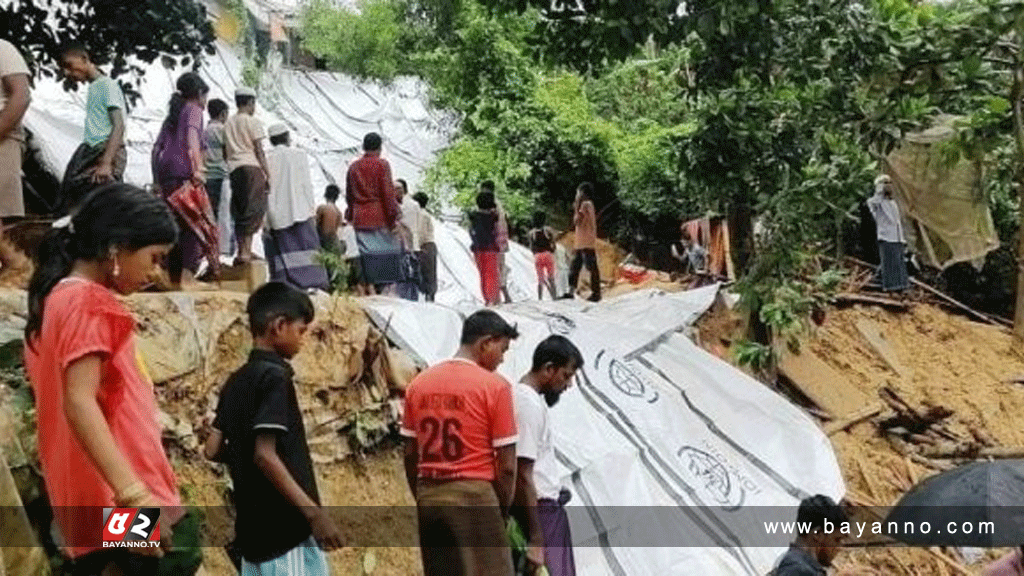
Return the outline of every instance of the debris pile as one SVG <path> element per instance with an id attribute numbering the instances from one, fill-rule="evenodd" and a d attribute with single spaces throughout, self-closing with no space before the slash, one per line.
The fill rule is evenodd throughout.
<path id="1" fill-rule="evenodd" d="M 917 287 L 902 298 L 860 291 L 857 285 L 842 287 L 834 307 L 827 309 L 824 320 L 801 341 L 799 353 L 787 353 L 779 363 L 780 389 L 818 418 L 831 439 L 847 484 L 847 501 L 856 507 L 875 508 L 892 506 L 910 487 L 932 474 L 978 459 L 1024 458 L 1024 431 L 1019 424 L 1024 405 L 1024 377 L 1024 351 L 1000 321 L 970 310 L 935 290 Z M 848 550 L 836 560 L 841 573 L 910 576 L 928 574 L 972 574 L 999 551 L 971 555 L 955 549 L 893 547 Z M 726 358 L 730 344 L 742 338 L 742 321 L 718 307 L 698 324 L 702 346 Z M 866 270 L 852 276 L 862 286 L 870 281 L 870 274 Z"/>

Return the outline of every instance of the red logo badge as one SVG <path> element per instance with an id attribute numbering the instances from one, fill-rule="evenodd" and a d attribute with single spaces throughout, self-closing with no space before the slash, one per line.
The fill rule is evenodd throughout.
<path id="1" fill-rule="evenodd" d="M 160 535 L 159 524 L 160 508 L 104 508 L 103 537 L 103 548 L 135 548 L 156 547 L 160 546 Z"/>

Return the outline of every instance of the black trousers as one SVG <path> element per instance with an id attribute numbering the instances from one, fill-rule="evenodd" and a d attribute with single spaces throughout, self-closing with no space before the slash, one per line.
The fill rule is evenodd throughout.
<path id="1" fill-rule="evenodd" d="M 591 299 L 596 301 L 600 299 L 601 295 L 601 285 L 600 276 L 595 249 L 579 249 L 574 251 L 574 257 L 570 268 L 569 283 L 569 287 L 570 293 L 573 293 L 576 289 L 580 273 L 582 268 L 585 264 L 590 274 L 592 294 Z"/>

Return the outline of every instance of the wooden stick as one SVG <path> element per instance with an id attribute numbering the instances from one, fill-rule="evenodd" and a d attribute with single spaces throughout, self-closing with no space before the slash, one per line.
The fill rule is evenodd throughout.
<path id="1" fill-rule="evenodd" d="M 908 456 L 904 456 L 903 460 L 907 470 L 908 476 L 910 478 L 912 486 L 918 484 L 918 478 L 917 474 L 913 471 L 913 465 L 910 460 Z"/>
<path id="2" fill-rule="evenodd" d="M 863 464 L 860 458 L 855 458 L 854 461 L 856 462 L 861 475 L 868 489 L 869 494 L 874 501 L 879 501 L 879 495 L 880 493 L 870 477 L 867 473 Z"/>
<path id="3" fill-rule="evenodd" d="M 855 303 L 881 306 L 901 311 L 909 310 L 910 306 L 907 302 L 903 302 L 886 298 L 860 294 L 854 293 L 841 293 L 834 296 L 837 302 Z"/>
<path id="4" fill-rule="evenodd" d="M 825 433 L 830 436 L 837 432 L 846 430 L 881 413 L 883 409 L 883 405 L 879 405 L 869 406 L 842 419 L 830 423 L 824 426 Z"/>
<path id="5" fill-rule="evenodd" d="M 915 285 L 934 295 L 949 304 L 967 313 L 973 317 L 984 322 L 1002 327 L 1006 327 L 1007 323 L 1005 320 L 976 311 L 964 304 L 945 294 L 931 286 L 915 278 L 910 278 L 911 282 Z"/>
<path id="6" fill-rule="evenodd" d="M 809 406 L 804 408 L 808 413 L 816 417 L 821 420 L 828 421 L 832 420 L 834 418 L 829 413 L 819 408 L 813 406 Z M 794 387 L 800 388 L 794 384 Z M 803 393 L 802 389 L 800 393 Z"/>
<path id="7" fill-rule="evenodd" d="M 914 453 L 911 453 L 906 455 L 911 461 L 931 469 L 939 471 L 945 471 L 950 470 L 956 467 L 955 465 L 945 462 L 933 460 Z"/>
<path id="8" fill-rule="evenodd" d="M 982 448 L 975 451 L 970 450 L 969 447 L 960 446 L 953 450 L 937 451 L 923 451 L 921 455 L 931 458 L 939 460 L 976 459 L 1015 459 L 1024 458 L 1024 448 L 1020 447 L 996 447 Z"/>
<path id="9" fill-rule="evenodd" d="M 920 414 L 908 403 L 890 386 L 885 386 L 878 390 L 880 397 L 895 410 L 899 413 L 902 413 L 910 415 L 917 419 L 921 419 Z"/>

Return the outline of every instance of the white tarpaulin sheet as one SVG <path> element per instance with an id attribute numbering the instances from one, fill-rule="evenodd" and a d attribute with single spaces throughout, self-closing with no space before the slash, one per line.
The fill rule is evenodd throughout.
<path id="1" fill-rule="evenodd" d="M 362 137 L 371 130 L 381 133 L 385 140 L 384 155 L 390 161 L 395 178 L 405 178 L 414 189 L 422 179 L 422 173 L 438 151 L 447 144 L 450 121 L 445 115 L 428 109 L 425 85 L 413 79 L 399 79 L 390 87 L 358 82 L 341 74 L 293 70 L 271 65 L 261 84 L 256 116 L 267 127 L 280 121 L 291 128 L 293 144 L 310 153 L 313 184 L 319 194 L 329 181 L 344 184 L 348 164 L 361 155 Z M 82 138 L 86 89 L 83 85 L 74 93 L 65 92 L 57 81 L 50 78 L 37 78 L 32 95 L 33 101 L 25 117 L 25 125 L 37 134 L 45 157 L 60 175 Z M 168 70 L 158 60 L 147 68 L 139 90 L 142 98 L 131 107 L 127 123 L 128 164 L 124 180 L 139 185 L 151 184 L 150 153 L 166 113 L 170 96 L 175 90 L 174 84 L 184 69 Z M 199 72 L 210 86 L 209 98 L 219 98 L 227 102 L 234 113 L 234 91 L 240 84 L 242 65 L 233 48 L 218 41 L 216 54 L 206 58 Z"/>
<path id="2" fill-rule="evenodd" d="M 534 346 L 551 334 L 564 334 L 582 350 L 586 362 L 575 383 L 552 410 L 553 436 L 564 485 L 574 493 L 569 506 L 578 573 L 590 576 L 663 576 L 667 574 L 735 575 L 768 573 L 791 537 L 765 538 L 761 517 L 770 519 L 772 507 L 786 507 L 791 521 L 800 498 L 821 492 L 839 501 L 845 489 L 829 440 L 805 413 L 740 371 L 703 350 L 679 333 L 712 304 L 717 286 L 673 295 L 648 290 L 596 305 L 573 301 L 531 302 L 496 308 L 506 319 L 517 324 L 522 336 L 514 343 L 499 371 L 512 382 L 528 371 Z M 388 325 L 388 336 L 423 362 L 433 363 L 455 354 L 464 314 L 474 311 L 475 306 L 445 307 L 375 297 L 364 302 L 378 326 Z"/>
<path id="3" fill-rule="evenodd" d="M 281 121 L 291 129 L 293 145 L 309 153 L 311 177 L 318 203 L 328 182 L 344 185 L 348 165 L 362 154 L 362 136 L 374 130 L 384 137 L 384 156 L 390 161 L 395 178 L 405 178 L 414 191 L 437 152 L 448 144 L 451 117 L 427 108 L 426 86 L 414 79 L 399 79 L 391 86 L 363 83 L 339 74 L 286 69 L 279 66 L 279 57 L 272 53 L 268 72 L 263 75 L 256 115 L 266 127 Z M 68 94 L 53 78 L 38 78 L 33 89 L 33 100 L 23 123 L 36 134 L 43 156 L 59 178 L 82 139 L 86 88 Z M 125 181 L 144 187 L 152 182 L 150 154 L 167 110 L 168 102 L 178 76 L 186 70 L 167 70 L 158 60 L 147 68 L 138 90 L 142 97 L 132 106 L 126 122 L 126 141 L 128 152 Z M 200 72 L 210 87 L 209 97 L 225 100 L 234 113 L 234 91 L 241 83 L 242 64 L 233 47 L 218 41 L 216 54 L 206 58 Z M 221 236 L 228 238 L 228 210 L 221 209 Z M 225 183 L 222 207 L 228 206 L 230 187 Z M 258 235 L 253 245 L 258 255 L 263 255 Z M 269 141 L 264 141 L 265 150 L 269 150 Z"/>

